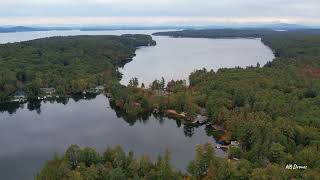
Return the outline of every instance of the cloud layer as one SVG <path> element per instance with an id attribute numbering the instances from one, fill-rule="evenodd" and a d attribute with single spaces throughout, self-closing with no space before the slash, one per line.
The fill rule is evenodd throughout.
<path id="1" fill-rule="evenodd" d="M 47 24 L 54 23 L 62 24 L 79 23 L 103 23 L 104 19 L 108 23 L 138 23 L 142 24 L 146 22 L 155 24 L 164 23 L 178 23 L 182 24 L 195 23 L 201 24 L 222 23 L 249 23 L 253 22 L 257 23 L 266 21 L 271 22 L 277 21 L 294 23 L 313 24 L 320 24 L 320 0 L 223 0 L 215 1 L 213 0 L 1 0 L 0 13 L 0 24 L 31 24 L 39 24 L 43 23 Z"/>

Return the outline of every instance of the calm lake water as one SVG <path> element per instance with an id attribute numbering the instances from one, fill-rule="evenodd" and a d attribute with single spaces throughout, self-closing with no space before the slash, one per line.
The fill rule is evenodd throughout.
<path id="1" fill-rule="evenodd" d="M 33 176 L 46 161 L 52 158 L 55 152 L 62 153 L 72 144 L 77 144 L 83 147 L 94 147 L 101 153 L 108 146 L 120 145 L 126 150 L 133 150 L 137 156 L 148 154 L 154 159 L 168 148 L 172 154 L 172 164 L 177 168 L 182 170 L 193 157 L 196 144 L 203 144 L 207 142 L 215 143 L 214 138 L 207 135 L 205 130 L 205 126 L 197 127 L 190 127 L 172 119 L 150 116 L 144 119 L 130 120 L 123 118 L 112 109 L 111 109 L 107 98 L 103 95 L 100 95 L 88 101 L 84 99 L 76 101 L 73 98 L 64 104 L 55 102 L 44 102 L 33 104 L 25 104 L 20 107 L 6 107 L 9 109 L 1 109 L 0 120 L 0 172 L 1 179 L 32 179 Z M 217 154 L 223 155 L 223 152 L 217 150 Z"/>
<path id="2" fill-rule="evenodd" d="M 204 127 L 193 128 L 172 119 L 156 117 L 152 115 L 136 120 L 129 120 L 111 108 L 108 100 L 103 94 L 91 99 L 72 99 L 62 102 L 42 102 L 25 104 L 20 106 L 14 105 L 0 105 L 0 179 L 32 179 L 35 173 L 42 167 L 45 162 L 53 157 L 54 153 L 62 153 L 72 144 L 77 144 L 83 147 L 89 146 L 95 148 L 100 152 L 108 146 L 120 145 L 126 150 L 133 150 L 137 156 L 147 154 L 154 158 L 168 149 L 172 154 L 172 164 L 180 170 L 185 169 L 187 164 L 194 156 L 195 145 L 210 142 L 215 143 L 214 138 L 207 135 Z M 200 39 L 182 38 L 178 39 L 166 37 L 154 37 L 158 44 L 154 47 L 145 47 L 138 49 L 136 57 L 121 70 L 124 75 L 122 83 L 126 84 L 131 77 L 138 77 L 143 82 L 147 83 L 162 76 L 168 79 L 186 79 L 189 73 L 199 68 L 215 69 L 225 67 L 256 65 L 258 61 L 261 65 L 273 59 L 273 53 L 257 39 Z M 51 31 L 44 32 L 0 33 L 0 43 L 15 42 L 53 36 L 84 35 L 103 35 L 110 34 L 117 35 L 127 33 L 139 33 L 150 34 L 155 31 Z M 220 150 L 216 150 L 218 155 L 225 154 Z"/>
<path id="3" fill-rule="evenodd" d="M 268 61 L 272 60 L 274 56 L 270 48 L 261 43 L 261 39 L 218 39 L 196 38 L 174 38 L 157 36 L 153 36 L 153 39 L 157 41 L 157 45 L 153 47 L 144 47 L 137 50 L 136 55 L 130 63 L 126 64 L 122 70 L 123 76 L 121 83 L 127 85 L 129 81 L 132 77 L 137 77 L 139 81 L 149 85 L 154 80 L 163 77 L 168 81 L 174 79 L 174 80 L 183 79 L 187 80 L 190 73 L 197 69 L 201 69 L 204 67 L 208 69 L 218 70 L 220 68 L 224 67 L 229 68 L 238 66 L 241 67 L 246 67 L 251 65 L 255 65 L 259 62 L 262 66 Z"/>

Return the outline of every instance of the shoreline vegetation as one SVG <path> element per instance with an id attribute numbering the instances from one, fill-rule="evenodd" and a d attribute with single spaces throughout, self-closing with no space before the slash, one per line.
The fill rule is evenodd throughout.
<path id="1" fill-rule="evenodd" d="M 121 85 L 119 81 L 121 76 L 116 68 L 125 64 L 108 60 L 107 66 L 100 66 L 100 60 L 106 57 L 119 57 L 123 53 L 127 55 L 123 59 L 132 58 L 138 45 L 155 45 L 150 36 L 139 35 L 139 43 L 130 34 L 125 37 L 113 37 L 117 45 L 109 55 L 104 54 L 105 48 L 99 37 L 86 41 L 88 43 L 97 41 L 102 43 L 93 45 L 88 48 L 80 48 L 83 52 L 73 49 L 67 52 L 88 57 L 83 61 L 74 58 L 76 74 L 64 74 L 64 78 L 76 78 L 76 81 L 61 81 L 65 84 L 71 83 L 62 91 L 57 87 L 56 92 L 81 92 L 85 89 L 92 88 L 103 84 L 106 94 L 113 106 L 122 111 L 129 117 L 138 117 L 144 114 L 155 113 L 163 113 L 170 117 L 183 120 L 187 123 L 205 123 L 212 135 L 219 135 L 222 147 L 227 144 L 229 161 L 224 159 L 200 165 L 203 160 L 197 153 L 195 161 L 188 171 L 190 177 L 197 179 L 204 179 L 208 177 L 221 177 L 220 179 L 281 179 L 315 179 L 319 176 L 320 162 L 320 121 L 319 117 L 320 109 L 320 81 L 319 77 L 320 61 L 320 30 L 295 30 L 283 32 L 259 29 L 231 30 L 189 30 L 170 32 L 162 32 L 153 34 L 176 37 L 213 38 L 256 37 L 273 50 L 276 58 L 263 66 L 259 64 L 245 68 L 222 68 L 215 72 L 204 68 L 193 72 L 189 77 L 189 86 L 185 80 L 167 81 L 163 78 L 153 81 L 150 85 L 140 84 L 137 78 L 132 78 L 127 86 Z M 37 179 L 46 179 L 46 173 L 56 173 L 55 169 L 61 167 L 62 179 L 70 176 L 80 179 L 87 179 L 84 174 L 89 171 L 91 179 L 99 179 L 100 172 L 105 172 L 97 169 L 99 163 L 101 168 L 107 168 L 106 176 L 116 173 L 116 177 L 129 178 L 149 178 L 147 174 L 143 173 L 138 175 L 127 174 L 127 169 L 116 164 L 108 163 L 108 158 L 118 156 L 109 155 L 102 159 L 89 163 L 85 160 L 78 160 L 85 163 L 76 168 L 67 163 L 66 158 L 56 158 L 48 163 Z M 19 71 L 6 72 L 21 64 L 17 63 L 11 66 L 0 69 L 2 73 L 0 82 L 11 82 L 11 86 L 7 87 L 7 83 L 0 84 L 1 94 L 14 86 L 22 85 L 31 95 L 44 86 L 38 86 L 46 79 L 46 87 L 51 87 L 56 81 L 50 76 L 64 71 L 58 68 L 52 73 L 36 74 L 28 76 L 28 68 L 23 74 Z M 5 65 L 10 60 L 21 60 L 10 56 L 21 49 L 28 49 L 30 44 L 37 43 L 36 39 L 29 42 L 0 45 L 0 51 L 1 63 Z M 151 176 L 161 178 L 165 175 L 169 177 L 183 177 L 178 173 L 171 174 L 173 170 L 161 171 L 157 164 L 168 170 L 168 164 L 161 161 L 151 166 L 162 175 Z M 18 53 L 20 57 L 36 57 L 31 60 L 37 60 L 45 54 L 37 52 L 41 47 L 35 46 L 25 55 Z M 285 170 L 285 164 L 296 164 L 309 167 L 305 170 L 293 171 Z M 78 62 L 83 65 L 90 59 L 95 60 L 94 66 L 87 65 L 85 69 L 85 76 L 80 76 Z M 56 51 L 60 53 L 65 51 L 60 43 L 64 43 L 63 39 L 57 38 Z M 203 152 L 199 154 L 211 156 L 213 151 L 205 145 L 207 154 Z M 99 157 L 99 155 L 92 156 L 92 150 L 87 149 L 90 153 L 82 153 L 87 157 Z M 9 46 L 16 47 L 8 54 L 4 53 Z M 83 78 L 93 72 L 100 72 L 89 78 Z M 100 55 L 91 57 L 85 51 Z M 42 47 L 46 44 L 46 40 L 39 40 Z M 75 40 L 74 47 L 80 42 Z M 122 48 L 128 50 L 118 52 Z M 34 77 L 31 81 L 26 77 Z M 127 47 L 128 41 L 131 46 Z M 99 66 L 97 71 L 97 62 Z"/>
<path id="2" fill-rule="evenodd" d="M 226 160 L 215 156 L 212 144 L 209 143 L 196 146 L 196 158 L 188 163 L 187 173 L 183 173 L 174 169 L 170 163 L 170 152 L 166 151 L 161 155 L 159 155 L 156 161 L 152 161 L 146 154 L 137 159 L 132 151 L 126 152 L 119 146 L 113 147 L 109 147 L 101 154 L 97 153 L 94 149 L 88 148 L 81 148 L 76 145 L 72 145 L 68 148 L 63 156 L 55 156 L 53 160 L 48 161 L 41 171 L 35 176 L 35 180 L 75 179 L 79 180 L 96 179 L 124 180 L 131 179 L 159 179 L 163 180 L 180 179 L 199 179 L 203 178 L 208 179 L 212 179 L 216 177 L 220 177 L 220 179 L 226 179 L 233 171 L 237 172 L 235 168 L 230 169 Z M 219 176 L 215 176 L 216 172 L 219 172 Z M 206 170 L 209 166 L 209 171 Z"/>
<path id="3" fill-rule="evenodd" d="M 143 84 L 139 84 L 138 79 L 132 78 L 127 87 L 118 87 L 110 91 L 115 105 L 130 115 L 135 116 L 140 113 L 153 112 L 162 112 L 170 117 L 183 120 L 187 122 L 192 122 L 202 114 L 206 117 L 206 124 L 211 126 L 214 135 L 219 132 L 218 144 L 217 148 L 228 148 L 228 158 L 234 160 L 237 165 L 245 161 L 261 172 L 261 177 L 281 177 L 276 167 L 285 167 L 285 164 L 299 163 L 308 166 L 308 171 L 302 171 L 292 174 L 283 174 L 283 179 L 314 177 L 319 176 L 320 162 L 320 131 L 320 121 L 319 117 L 320 109 L 320 81 L 319 77 L 320 61 L 320 30 L 295 30 L 291 31 L 251 30 L 245 30 L 190 30 L 171 32 L 162 32 L 153 34 L 175 37 L 216 38 L 254 37 L 258 38 L 274 52 L 276 58 L 271 62 L 267 62 L 263 67 L 259 64 L 245 68 L 223 68 L 216 71 L 204 69 L 197 70 L 189 75 L 189 85 L 183 80 L 165 82 L 163 78 L 156 80 L 148 87 Z M 244 177 L 249 178 L 253 171 L 245 173 Z"/>
<path id="4" fill-rule="evenodd" d="M 22 42 L 2 44 L 0 46 L 0 103 L 12 101 L 41 99 L 46 95 L 64 97 L 76 94 L 80 94 L 93 88 L 97 88 L 109 81 L 114 81 L 118 82 L 121 78 L 121 74 L 118 70 L 118 68 L 131 61 L 135 54 L 137 48 L 143 46 L 152 46 L 157 43 L 148 35 L 134 35 L 127 34 L 119 36 L 106 35 L 90 36 L 79 36 L 57 37 L 45 38 Z"/>

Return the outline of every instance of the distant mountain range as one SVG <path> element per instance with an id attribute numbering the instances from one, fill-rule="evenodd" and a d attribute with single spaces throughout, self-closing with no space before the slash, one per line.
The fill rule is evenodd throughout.
<path id="1" fill-rule="evenodd" d="M 40 28 L 36 28 L 21 26 L 16 26 L 12 27 L 0 27 L 0 32 L 24 32 L 33 31 L 37 31 L 41 30 Z"/>
<path id="2" fill-rule="evenodd" d="M 278 24 L 271 24 L 263 26 L 261 26 L 262 28 L 273 29 L 282 29 L 286 30 L 301 29 L 309 29 L 313 27 L 303 26 L 305 25 L 293 24 L 280 23 Z"/>
<path id="3" fill-rule="evenodd" d="M 320 26 L 317 27 L 313 26 L 307 26 L 296 24 L 277 23 L 279 24 L 254 25 L 223 25 L 217 26 L 213 25 L 201 26 L 194 26 L 190 25 L 186 26 L 172 26 L 130 26 L 126 25 L 120 26 L 80 26 L 53 27 L 29 26 L 31 27 L 25 26 L 6 26 L 0 27 L 0 33 L 17 32 L 43 31 L 60 30 L 75 30 L 88 31 L 111 30 L 151 30 L 158 29 L 156 30 L 162 29 L 166 30 L 171 29 L 222 29 L 229 28 L 233 29 L 254 28 L 270 29 L 277 30 L 286 30 L 309 29 L 313 29 L 320 28 Z"/>
<path id="4" fill-rule="evenodd" d="M 0 33 L 18 32 L 22 32 L 39 31 L 43 31 L 60 30 L 70 30 L 73 28 L 63 27 L 35 27 L 19 26 L 6 26 L 4 27 L 0 27 Z"/>

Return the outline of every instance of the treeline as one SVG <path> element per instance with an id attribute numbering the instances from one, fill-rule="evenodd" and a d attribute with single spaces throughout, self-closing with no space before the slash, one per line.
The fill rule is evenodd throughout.
<path id="1" fill-rule="evenodd" d="M 8 101 L 15 91 L 22 90 L 26 92 L 29 98 L 33 98 L 38 96 L 40 92 L 40 88 L 52 87 L 56 89 L 56 93 L 61 96 L 78 93 L 84 90 L 98 85 L 102 85 L 108 81 L 112 80 L 117 81 L 122 77 L 118 71 L 118 67 L 123 65 L 131 60 L 135 55 L 136 47 L 143 46 L 155 45 L 155 41 L 152 40 L 151 36 L 145 35 L 123 35 L 121 36 L 82 36 L 56 37 L 46 38 L 24 42 L 4 44 L 0 45 L 0 102 Z"/>
<path id="2" fill-rule="evenodd" d="M 282 37 L 285 36 L 296 37 L 308 35 L 320 35 L 320 30 L 318 29 L 299 29 L 295 30 L 283 31 L 281 30 L 277 31 L 270 29 L 266 29 L 245 28 L 241 29 L 209 29 L 193 30 L 171 31 L 163 32 L 159 32 L 153 33 L 153 35 L 160 36 L 182 37 L 201 38 L 262 38 L 266 36 L 278 36 Z"/>
<path id="3" fill-rule="evenodd" d="M 133 119 L 144 114 L 148 113 L 157 112 L 162 114 L 169 110 L 173 110 L 177 113 L 181 113 L 185 112 L 186 114 L 177 119 L 186 120 L 190 122 L 197 116 L 197 112 L 202 108 L 195 103 L 196 99 L 194 97 L 192 92 L 188 90 L 187 84 L 185 80 L 172 80 L 168 82 L 162 78 L 159 80 L 154 80 L 150 85 L 146 85 L 143 83 L 140 84 L 137 78 L 132 78 L 130 81 L 128 86 L 125 86 L 118 83 L 107 84 L 106 87 L 112 97 L 111 100 L 114 106 L 118 108 L 118 110 L 123 110 L 125 114 L 132 117 Z"/>
<path id="4" fill-rule="evenodd" d="M 277 58 L 263 67 L 258 66 L 245 68 L 221 69 L 216 72 L 204 70 L 206 69 L 196 71 L 189 76 L 190 86 L 200 97 L 205 96 L 204 100 L 201 104 L 205 104 L 209 117 L 213 123 L 220 124 L 230 131 L 228 139 L 240 141 L 242 149 L 229 149 L 229 156 L 247 160 L 258 167 L 267 168 L 270 164 L 277 165 L 284 167 L 288 164 L 292 164 L 305 165 L 315 173 L 315 176 L 319 177 L 320 162 L 320 115 L 320 110 L 320 76 L 316 73 L 320 63 L 320 47 L 316 44 L 320 44 L 320 34 L 316 34 L 313 30 L 312 33 L 302 32 L 298 33 L 294 32 L 280 33 L 276 32 L 267 35 L 262 33 L 262 41 L 274 51 Z M 313 71 L 310 71 L 308 67 L 312 67 Z M 304 170 L 298 172 L 304 174 Z"/>
<path id="5" fill-rule="evenodd" d="M 133 179 L 138 180 L 146 179 L 150 180 L 157 179 L 162 180 L 181 179 L 205 179 L 209 180 L 214 179 L 223 180 L 228 179 L 232 180 L 245 179 L 261 180 L 262 179 L 290 179 L 290 177 L 295 177 L 298 179 L 317 179 L 317 174 L 307 169 L 303 174 L 298 171 L 292 170 L 287 170 L 283 167 L 275 164 L 269 165 L 265 168 L 260 168 L 253 165 L 250 162 L 243 160 L 237 163 L 229 162 L 225 159 L 214 156 L 214 150 L 211 144 L 196 145 L 196 154 L 195 159 L 189 162 L 185 173 L 176 170 L 170 163 L 170 153 L 167 151 L 154 162 L 146 155 L 139 158 L 134 157 L 134 154 L 131 150 L 128 154 L 119 147 L 109 148 L 101 154 L 97 153 L 94 149 L 88 148 L 80 148 L 76 145 L 70 146 L 63 156 L 55 156 L 53 160 L 48 161 L 41 171 L 35 177 L 36 180 L 62 180 L 66 179 L 71 180 L 122 180 Z"/>
<path id="6" fill-rule="evenodd" d="M 295 164 L 308 166 L 308 171 L 303 170 L 295 171 L 300 175 L 312 171 L 315 177 L 320 175 L 320 90 L 320 30 L 312 30 L 281 32 L 271 31 L 256 31 L 256 35 L 249 32 L 235 30 L 187 30 L 189 31 L 156 33 L 159 35 L 168 35 L 176 37 L 206 37 L 211 38 L 230 37 L 230 31 L 233 37 L 261 37 L 263 42 L 274 51 L 276 58 L 262 67 L 259 64 L 245 68 L 223 68 L 216 71 L 203 69 L 193 72 L 189 77 L 189 87 L 183 83 L 173 83 L 178 88 L 170 88 L 170 82 L 163 88 L 161 81 L 156 81 L 148 88 L 139 88 L 134 79 L 131 86 L 122 90 L 134 94 L 127 97 L 121 98 L 128 106 L 123 106 L 125 110 L 135 109 L 136 102 L 148 104 L 152 108 L 172 109 L 178 112 L 193 116 L 205 108 L 208 119 L 211 123 L 220 125 L 228 131 L 224 138 L 225 142 L 236 141 L 241 143 L 241 148 L 231 148 L 228 153 L 230 158 L 240 159 L 236 164 L 240 164 L 244 161 L 253 167 L 260 168 L 261 172 L 267 172 L 271 176 L 270 166 L 275 166 L 284 169 L 287 164 Z M 166 91 L 159 93 L 158 89 Z M 289 178 L 295 178 L 298 176 L 294 175 Z"/>

